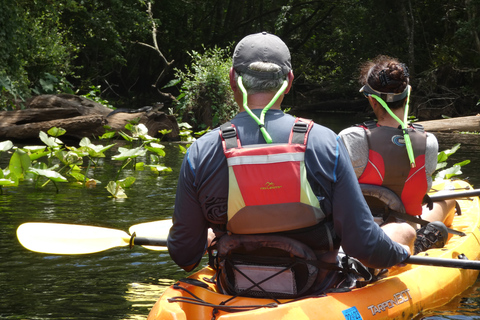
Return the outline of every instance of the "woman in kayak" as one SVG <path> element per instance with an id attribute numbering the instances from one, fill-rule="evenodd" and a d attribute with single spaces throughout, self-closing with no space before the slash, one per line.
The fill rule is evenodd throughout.
<path id="1" fill-rule="evenodd" d="M 423 205 L 425 195 L 430 190 L 432 183 L 432 175 L 437 166 L 438 143 L 434 135 L 425 132 L 421 126 L 407 123 L 408 105 L 411 90 L 408 69 L 406 65 L 391 57 L 381 55 L 361 65 L 359 82 L 363 86 L 360 90 L 368 100 L 377 120 L 365 122 L 344 130 L 339 134 L 349 153 L 357 177 L 374 215 L 378 217 L 383 229 L 392 239 L 415 248 L 415 254 L 431 247 L 443 247 L 448 236 L 446 225 L 450 225 L 453 219 L 455 201 L 451 200 L 436 202 L 429 208 Z M 398 228 L 391 228 L 395 224 L 409 222 L 416 227 L 415 220 L 410 218 L 419 216 L 430 223 L 418 229 L 415 243 L 408 242 Z M 390 210 L 390 215 L 385 215 L 385 203 Z"/>

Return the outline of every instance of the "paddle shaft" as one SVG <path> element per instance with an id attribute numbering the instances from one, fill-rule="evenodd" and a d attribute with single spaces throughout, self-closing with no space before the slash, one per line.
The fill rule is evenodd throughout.
<path id="1" fill-rule="evenodd" d="M 480 270 L 480 261 L 461 259 L 453 259 L 437 258 L 421 256 L 411 256 L 405 260 L 405 263 L 411 264 L 433 266 L 445 267 L 456 268 L 469 269 L 476 270 Z"/>
<path id="2" fill-rule="evenodd" d="M 455 192 L 442 194 L 430 195 L 430 199 L 435 202 L 435 201 L 450 200 L 448 199 L 466 198 L 471 197 L 480 196 L 480 189 L 474 189 L 472 190 L 459 192 Z"/>
<path id="3" fill-rule="evenodd" d="M 164 239 L 160 239 L 141 237 L 134 237 L 133 244 L 136 245 L 140 245 L 155 246 L 159 246 L 166 247 L 167 245 L 167 241 Z"/>

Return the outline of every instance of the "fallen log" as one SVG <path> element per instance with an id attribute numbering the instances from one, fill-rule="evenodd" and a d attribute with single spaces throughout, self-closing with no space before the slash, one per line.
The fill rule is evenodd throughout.
<path id="1" fill-rule="evenodd" d="M 78 140 L 84 137 L 95 138 L 100 136 L 106 132 L 105 125 L 116 131 L 125 130 L 125 125 L 130 121 L 136 119 L 147 127 L 149 135 L 153 137 L 161 137 L 165 140 L 179 140 L 179 130 L 176 118 L 158 110 L 150 108 L 146 112 L 132 113 L 119 112 L 112 114 L 112 110 L 100 104 L 82 97 L 68 94 L 44 95 L 34 97 L 26 102 L 26 108 L 22 110 L 0 111 L 0 141 L 9 140 L 17 141 L 38 139 L 40 131 L 46 132 L 53 127 L 61 127 L 67 131 L 63 137 Z M 165 129 L 172 131 L 164 137 L 158 132 Z"/>
<path id="2" fill-rule="evenodd" d="M 431 132 L 444 132 L 448 133 L 455 132 L 480 132 L 480 115 L 474 116 L 459 117 L 446 119 L 433 120 L 425 121 L 416 122 L 422 125 L 426 131 Z"/>

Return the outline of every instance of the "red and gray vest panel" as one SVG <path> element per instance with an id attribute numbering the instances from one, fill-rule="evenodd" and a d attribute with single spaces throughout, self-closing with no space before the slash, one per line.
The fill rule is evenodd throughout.
<path id="1" fill-rule="evenodd" d="M 294 230 L 315 225 L 322 221 L 325 217 L 318 200 L 314 194 L 308 180 L 304 160 L 308 134 L 313 125 L 313 121 L 297 118 L 291 132 L 288 143 L 278 143 L 242 146 L 234 125 L 229 123 L 222 125 L 220 131 L 225 155 L 227 159 L 229 175 L 228 216 L 227 230 L 236 234 L 254 234 L 269 233 Z"/>
<path id="2" fill-rule="evenodd" d="M 401 200 L 405 208 L 406 213 L 415 216 L 422 214 L 422 204 L 424 196 L 428 191 L 428 186 L 425 167 L 426 133 L 424 132 L 423 127 L 415 125 L 407 128 L 411 140 L 415 158 L 416 167 L 411 168 L 405 145 L 402 130 L 397 128 L 382 126 L 378 126 L 372 122 L 367 122 L 361 125 L 366 131 L 369 148 L 369 154 L 368 163 L 363 173 L 359 178 L 359 183 L 375 185 L 385 187 L 393 191 Z"/>

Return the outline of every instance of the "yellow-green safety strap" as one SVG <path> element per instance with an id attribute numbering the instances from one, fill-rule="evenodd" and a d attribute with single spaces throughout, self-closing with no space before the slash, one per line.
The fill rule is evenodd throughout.
<path id="1" fill-rule="evenodd" d="M 248 106 L 248 95 L 246 90 L 243 84 L 242 78 L 240 75 L 238 78 L 238 83 L 239 87 L 242 92 L 243 96 L 243 107 L 246 111 L 257 123 L 264 138 L 267 143 L 272 143 L 273 141 L 266 129 L 265 130 L 264 123 L 265 115 L 268 110 L 277 100 L 280 96 L 286 89 L 288 85 L 288 81 L 284 80 L 283 84 L 276 94 L 272 99 L 262 111 L 259 119 L 253 112 L 252 112 Z"/>
<path id="2" fill-rule="evenodd" d="M 412 168 L 416 167 L 414 154 L 413 149 L 409 135 L 408 136 L 407 125 L 406 127 L 408 116 L 409 101 L 410 95 L 410 86 L 408 86 L 407 102 L 406 103 L 404 115 L 404 121 L 400 120 L 391 110 L 383 100 L 376 95 L 372 94 L 370 95 L 377 100 L 394 119 L 400 124 L 402 129 L 406 147 L 408 156 L 410 161 L 410 164 Z"/>

